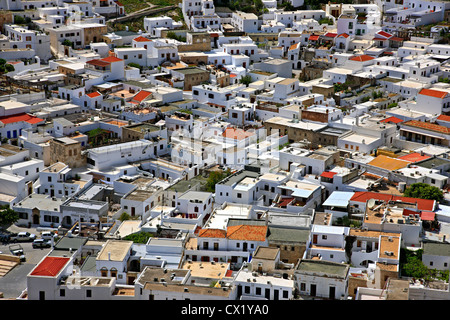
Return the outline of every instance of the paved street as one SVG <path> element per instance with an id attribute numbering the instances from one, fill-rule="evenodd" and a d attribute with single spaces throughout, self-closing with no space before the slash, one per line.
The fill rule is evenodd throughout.
<path id="1" fill-rule="evenodd" d="M 0 277 L 0 292 L 3 292 L 4 299 L 17 298 L 20 294 L 27 286 L 27 276 L 29 273 L 50 250 L 49 248 L 45 249 L 33 249 L 30 241 L 26 243 L 20 243 L 24 250 L 26 261 L 17 266 L 8 273 L 4 277 Z M 39 239 L 41 233 L 32 228 L 20 228 L 12 225 L 8 230 L 12 232 L 28 231 L 28 232 L 36 234 Z M 4 245 L 0 243 L 0 252 L 10 254 L 9 247 L 10 244 Z"/>

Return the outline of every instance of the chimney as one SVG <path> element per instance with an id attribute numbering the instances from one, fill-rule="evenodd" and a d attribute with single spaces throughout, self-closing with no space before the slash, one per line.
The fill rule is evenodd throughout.
<path id="1" fill-rule="evenodd" d="M 111 252 L 108 252 L 108 259 L 110 262 L 111 258 Z"/>

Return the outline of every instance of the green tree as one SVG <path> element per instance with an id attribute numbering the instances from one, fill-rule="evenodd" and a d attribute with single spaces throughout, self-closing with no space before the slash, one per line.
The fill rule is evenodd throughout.
<path id="1" fill-rule="evenodd" d="M 124 212 L 120 215 L 119 220 L 121 221 L 130 220 L 131 218 L 131 216 L 126 212 Z"/>
<path id="2" fill-rule="evenodd" d="M 62 45 L 71 47 L 73 46 L 73 42 L 67 39 L 65 39 L 62 43 Z"/>
<path id="3" fill-rule="evenodd" d="M 248 86 L 252 81 L 252 79 L 250 75 L 246 75 L 242 77 L 241 76 L 240 83 L 245 84 L 248 88 Z"/>
<path id="4" fill-rule="evenodd" d="M 19 216 L 17 212 L 16 212 L 8 206 L 10 205 L 3 205 L 5 206 L 0 206 L 0 226 L 5 227 L 7 227 L 12 224 L 18 221 L 19 220 Z"/>
<path id="5" fill-rule="evenodd" d="M 231 172 L 228 168 L 227 171 L 215 171 L 211 172 L 205 184 L 205 190 L 208 192 L 215 192 L 215 188 L 216 184 L 231 174 Z"/>
<path id="6" fill-rule="evenodd" d="M 429 185 L 425 183 L 415 183 L 413 184 L 412 184 L 405 190 L 404 195 L 406 197 L 418 198 L 423 199 L 427 199 L 439 201 L 443 199 L 444 195 L 443 196 L 443 191 L 439 188 L 432 186 Z"/>

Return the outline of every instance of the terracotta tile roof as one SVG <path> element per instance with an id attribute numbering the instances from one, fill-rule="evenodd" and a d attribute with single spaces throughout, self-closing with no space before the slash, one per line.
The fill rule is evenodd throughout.
<path id="1" fill-rule="evenodd" d="M 138 37 L 134 38 L 133 41 L 140 42 L 148 42 L 153 41 L 145 37 L 141 36 Z"/>
<path id="2" fill-rule="evenodd" d="M 113 56 L 109 56 L 100 60 L 106 62 L 111 62 L 109 63 L 114 62 L 122 61 L 124 60 Z"/>
<path id="3" fill-rule="evenodd" d="M 226 230 L 218 229 L 212 229 L 206 228 L 208 229 L 200 229 L 198 233 L 198 237 L 207 238 L 226 238 L 227 233 Z"/>
<path id="4" fill-rule="evenodd" d="M 450 122 L 450 116 L 448 115 L 440 115 L 437 119 L 437 120 Z"/>
<path id="5" fill-rule="evenodd" d="M 223 137 L 229 138 L 237 140 L 242 140 L 250 136 L 252 136 L 255 134 L 252 132 L 248 132 L 241 129 L 229 128 L 227 128 L 222 134 Z"/>
<path id="6" fill-rule="evenodd" d="M 227 238 L 231 240 L 237 240 L 258 241 L 265 241 L 267 233 L 267 226 L 247 225 L 238 225 L 236 226 L 229 226 L 227 229 Z"/>
<path id="7" fill-rule="evenodd" d="M 369 61 L 374 59 L 375 58 L 367 55 L 361 55 L 359 56 L 355 56 L 349 59 L 349 60 L 362 62 Z"/>
<path id="8" fill-rule="evenodd" d="M 400 160 L 383 155 L 379 155 L 374 159 L 367 164 L 380 168 L 392 171 L 393 170 L 397 170 L 406 167 L 409 163 L 408 161 Z"/>
<path id="9" fill-rule="evenodd" d="M 417 209 L 420 210 L 434 211 L 435 201 L 433 200 L 424 199 L 405 197 L 388 194 L 366 191 L 362 192 L 355 192 L 353 196 L 351 197 L 350 201 L 361 202 L 366 203 L 368 199 L 373 199 L 385 201 L 401 201 L 409 203 L 417 203 Z"/>
<path id="10" fill-rule="evenodd" d="M 329 37 L 334 38 L 338 36 L 338 35 L 337 33 L 333 33 L 327 32 L 327 33 L 322 36 L 325 37 Z"/>
<path id="11" fill-rule="evenodd" d="M 88 64 L 98 66 L 104 67 L 110 65 L 110 63 L 106 61 L 103 61 L 99 59 L 93 59 L 95 60 L 90 60 L 86 62 Z"/>
<path id="12" fill-rule="evenodd" d="M 133 97 L 132 101 L 137 102 L 141 102 L 143 101 L 153 93 L 145 90 L 141 90 Z"/>
<path id="13" fill-rule="evenodd" d="M 14 123 L 21 122 L 26 122 L 31 124 L 35 124 L 44 121 L 43 119 L 24 113 L 21 113 L 13 115 L 0 117 L 0 122 L 4 124 Z"/>
<path id="14" fill-rule="evenodd" d="M 93 92 L 86 95 L 90 98 L 94 98 L 97 97 L 101 95 L 99 92 Z"/>
<path id="15" fill-rule="evenodd" d="M 413 153 L 396 158 L 398 159 L 412 162 L 416 162 L 424 160 L 430 158 L 430 156 L 425 155 L 421 155 L 419 152 L 415 152 Z"/>
<path id="16" fill-rule="evenodd" d="M 317 41 L 319 39 L 319 35 L 311 35 L 309 38 L 310 41 Z"/>
<path id="17" fill-rule="evenodd" d="M 291 45 L 289 48 L 289 50 L 293 50 L 297 49 L 300 43 L 298 43 Z"/>
<path id="18" fill-rule="evenodd" d="M 432 131 L 446 134 L 450 134 L 450 128 L 436 124 L 432 123 L 415 120 L 409 120 L 411 121 L 403 122 L 402 125 L 404 125 L 419 128 Z"/>
<path id="19" fill-rule="evenodd" d="M 37 265 L 30 275 L 36 276 L 40 276 L 53 277 L 57 276 L 62 269 L 67 263 L 69 260 L 69 258 L 63 257 L 51 257 L 47 256 L 38 266 Z"/>
<path id="20" fill-rule="evenodd" d="M 384 122 L 388 123 L 391 122 L 396 124 L 399 123 L 403 122 L 403 120 L 393 116 L 389 117 L 380 121 L 380 122 Z"/>
<path id="21" fill-rule="evenodd" d="M 442 99 L 446 97 L 448 94 L 448 92 L 431 89 L 429 89 L 423 88 L 419 93 L 419 94 L 429 96 L 438 98 Z"/>
<path id="22" fill-rule="evenodd" d="M 333 178 L 335 174 L 336 175 L 337 173 L 335 172 L 325 171 L 319 176 L 327 178 Z"/>
<path id="23" fill-rule="evenodd" d="M 388 33 L 384 31 L 380 31 L 376 33 L 376 34 L 381 36 L 385 38 L 389 38 L 393 36 L 393 35 Z"/>
<path id="24" fill-rule="evenodd" d="M 350 36 L 346 33 L 341 33 L 343 34 L 338 35 L 338 37 L 342 37 L 347 38 Z"/>

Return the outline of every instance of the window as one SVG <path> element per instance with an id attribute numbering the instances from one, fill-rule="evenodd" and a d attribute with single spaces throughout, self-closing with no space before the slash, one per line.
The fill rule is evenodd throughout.
<path id="1" fill-rule="evenodd" d="M 301 283 L 300 285 L 300 289 L 301 291 L 305 291 L 306 289 L 306 284 L 305 283 Z"/>
<path id="2" fill-rule="evenodd" d="M 250 286 L 245 286 L 244 288 L 244 292 L 247 294 L 250 294 Z"/>
<path id="3" fill-rule="evenodd" d="M 256 287 L 255 290 L 255 294 L 257 295 L 261 295 L 261 288 L 260 287 Z"/>
<path id="4" fill-rule="evenodd" d="M 286 299 L 288 298 L 289 294 L 290 293 L 286 290 L 283 290 L 283 298 Z"/>
<path id="5" fill-rule="evenodd" d="M 65 297 L 65 289 L 60 289 L 60 295 L 61 297 Z"/>
<path id="6" fill-rule="evenodd" d="M 237 193 L 237 198 L 242 198 L 242 194 L 241 193 Z"/>
<path id="7" fill-rule="evenodd" d="M 327 235 L 322 235 L 322 240 L 326 240 L 327 239 Z"/>
<path id="8" fill-rule="evenodd" d="M 92 297 L 92 291 L 93 290 L 89 289 L 87 290 L 86 291 L 86 297 L 88 298 Z"/>

